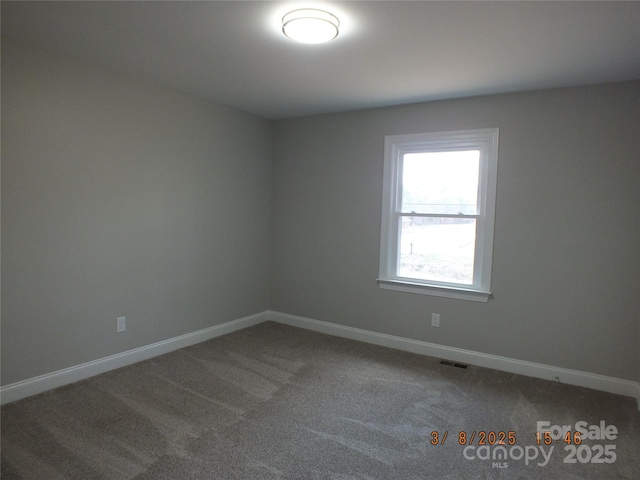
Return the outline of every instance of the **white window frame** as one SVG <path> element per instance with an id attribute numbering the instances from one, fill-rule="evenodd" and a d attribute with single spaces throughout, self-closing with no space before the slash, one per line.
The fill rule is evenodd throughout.
<path id="1" fill-rule="evenodd" d="M 498 146 L 498 128 L 385 136 L 385 149 L 380 259 L 378 284 L 381 288 L 398 291 L 485 302 L 489 299 L 491 292 L 491 277 L 497 181 Z M 478 202 L 478 212 L 474 215 L 460 215 L 460 218 L 476 218 L 476 238 L 473 283 L 469 285 L 442 282 L 398 276 L 401 198 L 402 190 L 402 174 L 401 169 L 403 155 L 409 153 L 457 150 L 480 150 Z"/>

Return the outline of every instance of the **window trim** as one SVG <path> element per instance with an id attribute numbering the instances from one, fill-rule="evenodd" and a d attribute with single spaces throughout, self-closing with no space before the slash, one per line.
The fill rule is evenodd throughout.
<path id="1" fill-rule="evenodd" d="M 487 302 L 491 294 L 491 278 L 496 196 L 499 129 L 495 128 L 482 129 L 385 136 L 385 145 L 383 193 L 379 274 L 377 282 L 380 288 L 411 293 L 423 294 L 483 302 Z M 439 282 L 397 276 L 399 230 L 399 206 L 401 201 L 400 174 L 400 160 L 405 153 L 440 150 L 445 151 L 467 149 L 480 149 L 480 171 L 478 183 L 479 210 L 476 215 L 465 215 L 465 218 L 476 217 L 476 246 L 473 285 Z"/>

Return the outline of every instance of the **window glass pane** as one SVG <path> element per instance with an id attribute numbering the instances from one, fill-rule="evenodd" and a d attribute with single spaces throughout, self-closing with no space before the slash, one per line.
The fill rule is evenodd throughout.
<path id="1" fill-rule="evenodd" d="M 403 155 L 402 178 L 402 200 L 401 211 L 405 213 L 464 214 L 477 214 L 479 163 L 480 152 L 476 149 L 467 151 L 454 151 L 409 153 Z"/>
<path id="2" fill-rule="evenodd" d="M 400 256 L 398 268 L 398 276 L 412 278 L 469 285 L 473 284 L 473 273 L 475 242 L 476 219 L 437 218 L 402 216 L 400 220 Z"/>

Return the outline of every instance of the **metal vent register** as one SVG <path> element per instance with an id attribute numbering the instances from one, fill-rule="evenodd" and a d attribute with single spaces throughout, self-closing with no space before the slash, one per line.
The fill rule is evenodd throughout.
<path id="1" fill-rule="evenodd" d="M 441 360 L 440 363 L 440 364 L 448 366 L 452 366 L 458 368 L 465 369 L 469 366 L 464 364 L 463 364 L 445 360 Z"/>

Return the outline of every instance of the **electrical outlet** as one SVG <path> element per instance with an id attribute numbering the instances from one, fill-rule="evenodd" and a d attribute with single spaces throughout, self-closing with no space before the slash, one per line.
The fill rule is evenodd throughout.
<path id="1" fill-rule="evenodd" d="M 117 333 L 120 333 L 125 331 L 126 329 L 126 317 L 117 317 Z"/>
<path id="2" fill-rule="evenodd" d="M 440 325 L 440 314 L 438 313 L 432 313 L 431 321 L 431 325 L 434 327 L 439 327 Z"/>

